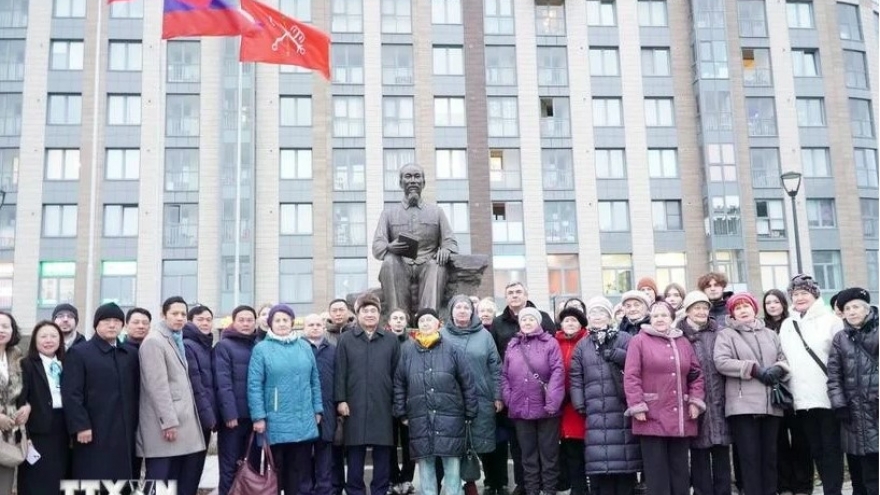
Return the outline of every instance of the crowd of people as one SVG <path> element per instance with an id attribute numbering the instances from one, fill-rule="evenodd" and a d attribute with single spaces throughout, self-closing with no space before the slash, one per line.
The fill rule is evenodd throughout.
<path id="1" fill-rule="evenodd" d="M 421 494 L 476 494 L 475 480 L 462 481 L 461 458 L 469 450 L 481 460 L 483 494 L 508 495 L 508 458 L 513 460 L 513 494 L 540 495 L 570 490 L 571 495 L 687 495 L 730 495 L 734 485 L 742 495 L 811 494 L 815 466 L 826 495 L 840 495 L 847 463 L 855 495 L 878 494 L 878 311 L 863 288 L 848 288 L 824 303 L 817 282 L 805 274 L 792 278 L 787 293 L 770 289 L 760 302 L 748 293 L 729 293 L 725 275 L 710 272 L 697 280 L 697 291 L 673 283 L 661 292 L 653 280 L 645 277 L 614 306 L 603 296 L 568 299 L 551 315 L 534 307 L 524 284 L 514 281 L 505 290 L 506 307 L 499 312 L 493 299 L 463 295 L 453 296 L 442 316 L 436 308 L 422 308 L 413 316 L 392 308 L 384 319 L 380 300 L 367 293 L 351 306 L 343 299 L 332 300 L 325 314 L 309 314 L 296 330 L 294 310 L 284 304 L 237 307 L 216 344 L 212 309 L 174 296 L 163 302 L 158 320 L 142 307 L 124 312 L 112 302 L 99 306 L 93 315 L 94 336 L 88 340 L 78 331 L 79 313 L 72 305 L 62 304 L 34 327 L 26 353 L 18 349 L 21 332 L 12 314 L 0 312 L 0 430 L 3 441 L 14 442 L 23 426 L 40 458 L 17 467 L 18 494 L 57 494 L 61 479 L 175 479 L 181 495 L 196 495 L 212 434 L 217 433 L 220 495 L 228 495 L 241 459 L 259 460 L 251 436 L 270 445 L 281 491 L 287 494 L 367 494 L 364 472 L 369 454 L 373 468 L 369 491 L 374 495 L 414 493 L 413 478 L 418 471 Z M 1 467 L 0 493 L 11 493 L 16 468 Z"/>

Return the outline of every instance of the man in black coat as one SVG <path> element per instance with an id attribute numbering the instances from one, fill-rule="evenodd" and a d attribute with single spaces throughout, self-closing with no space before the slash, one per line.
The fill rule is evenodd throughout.
<path id="1" fill-rule="evenodd" d="M 335 398 L 339 415 L 346 418 L 344 425 L 344 442 L 347 449 L 347 466 L 348 470 L 345 490 L 348 495 L 366 495 L 363 476 L 367 446 L 372 446 L 373 474 L 371 485 L 371 494 L 383 495 L 388 492 L 389 485 L 391 449 L 394 443 L 392 430 L 393 378 L 400 352 L 399 341 L 394 334 L 379 327 L 381 308 L 379 301 L 374 296 L 366 295 L 358 299 L 356 306 L 358 324 L 351 330 L 342 334 L 337 344 L 335 370 Z"/>
<path id="2" fill-rule="evenodd" d="M 117 341 L 125 316 L 115 303 L 107 303 L 97 309 L 94 317 L 95 337 L 70 348 L 65 359 L 61 385 L 62 401 L 69 433 L 74 436 L 72 458 L 72 479 L 99 479 L 128 480 L 136 477 L 133 470 L 139 401 L 139 363 L 137 354 L 128 348 L 118 345 Z"/>

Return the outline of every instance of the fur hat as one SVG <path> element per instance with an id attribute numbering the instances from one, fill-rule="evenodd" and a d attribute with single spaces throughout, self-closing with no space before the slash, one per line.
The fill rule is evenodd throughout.
<path id="1" fill-rule="evenodd" d="M 792 278 L 788 287 L 788 294 L 790 298 L 794 291 L 802 290 L 808 292 L 818 299 L 820 296 L 820 289 L 816 281 L 811 276 L 803 274 L 799 274 Z"/>
<path id="2" fill-rule="evenodd" d="M 100 321 L 108 319 L 116 319 L 121 322 L 125 322 L 125 315 L 121 308 L 116 303 L 110 302 L 98 307 L 95 312 L 93 320 L 93 327 L 96 329 Z"/>
<path id="3" fill-rule="evenodd" d="M 370 293 L 364 293 L 358 297 L 355 303 L 355 311 L 359 312 L 362 307 L 369 306 L 373 306 L 377 308 L 381 313 L 381 303 L 377 297 Z"/>
<path id="4" fill-rule="evenodd" d="M 581 327 L 586 327 L 588 323 L 587 319 L 583 312 L 576 308 L 572 307 L 568 307 L 563 309 L 558 316 L 560 324 L 568 317 L 574 317 L 579 323 Z"/>
<path id="5" fill-rule="evenodd" d="M 440 320 L 439 314 L 435 309 L 428 307 L 420 309 L 416 314 L 414 320 L 417 326 L 419 321 L 422 316 L 429 315 L 433 316 L 435 319 Z"/>
<path id="6" fill-rule="evenodd" d="M 759 310 L 758 302 L 752 295 L 746 292 L 740 292 L 742 293 L 737 293 L 729 297 L 726 306 L 728 314 L 732 316 L 735 307 L 744 302 L 752 306 L 753 309 L 756 315 Z"/>
<path id="7" fill-rule="evenodd" d="M 711 302 L 703 291 L 699 290 L 688 292 L 682 303 L 681 309 L 686 312 L 692 305 L 701 302 L 705 302 L 711 309 Z"/>
<path id="8" fill-rule="evenodd" d="M 838 309 L 842 311 L 846 304 L 855 300 L 861 300 L 870 306 L 870 294 L 864 289 L 855 287 L 844 290 L 838 293 L 836 303 Z"/>

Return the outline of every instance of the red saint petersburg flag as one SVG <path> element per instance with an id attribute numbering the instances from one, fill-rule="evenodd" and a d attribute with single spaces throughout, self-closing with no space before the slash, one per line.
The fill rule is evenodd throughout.
<path id="1" fill-rule="evenodd" d="M 162 39 L 168 39 L 180 37 L 215 36 L 239 36 L 256 29 L 256 25 L 234 5 L 230 4 L 227 0 L 164 0 L 163 30 Z"/>
<path id="2" fill-rule="evenodd" d="M 256 0 L 241 0 L 242 8 L 255 19 L 259 29 L 248 32 L 241 37 L 240 62 L 261 62 L 274 64 L 293 65 L 316 70 L 322 73 L 326 79 L 330 80 L 330 37 L 315 27 L 288 17 Z"/>

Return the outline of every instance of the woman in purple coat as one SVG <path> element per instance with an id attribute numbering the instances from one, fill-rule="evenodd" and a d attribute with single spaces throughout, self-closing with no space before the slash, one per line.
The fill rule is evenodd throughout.
<path id="1" fill-rule="evenodd" d="M 658 301 L 650 306 L 650 323 L 641 326 L 641 331 L 630 341 L 625 365 L 624 386 L 628 408 L 625 414 L 633 417 L 632 431 L 634 435 L 640 436 L 647 491 L 652 495 L 689 495 L 690 485 L 688 463 L 689 437 L 695 437 L 698 431 L 697 418 L 706 408 L 704 401 L 704 381 L 699 361 L 691 344 L 673 324 L 674 310 L 668 303 Z"/>
<path id="2" fill-rule="evenodd" d="M 555 338 L 541 328 L 542 315 L 536 308 L 524 307 L 518 315 L 519 331 L 508 344 L 504 359 L 502 373 L 502 398 L 508 410 L 508 417 L 513 420 L 522 455 L 526 495 L 537 495 L 542 492 L 555 493 L 559 474 L 558 460 L 560 419 L 560 411 L 565 392 L 564 368 L 559 345 Z"/>

